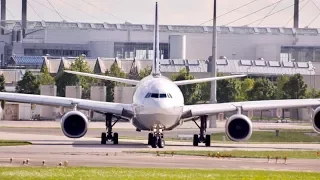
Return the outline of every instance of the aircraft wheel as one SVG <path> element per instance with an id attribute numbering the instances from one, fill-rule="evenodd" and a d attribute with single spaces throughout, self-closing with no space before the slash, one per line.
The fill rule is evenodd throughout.
<path id="1" fill-rule="evenodd" d="M 160 148 L 164 148 L 165 146 L 165 142 L 162 138 L 158 138 L 158 147 Z"/>
<path id="2" fill-rule="evenodd" d="M 148 145 L 152 145 L 152 141 L 153 135 L 154 134 L 150 133 L 148 135 Z"/>
<path id="3" fill-rule="evenodd" d="M 193 141 L 193 146 L 198 146 L 199 140 L 199 136 L 196 134 L 194 134 Z"/>
<path id="4" fill-rule="evenodd" d="M 118 133 L 114 133 L 113 138 L 113 144 L 118 144 Z"/>
<path id="5" fill-rule="evenodd" d="M 107 133 L 102 133 L 101 136 L 101 144 L 106 144 L 107 139 L 106 134 Z"/>
<path id="6" fill-rule="evenodd" d="M 151 144 L 152 148 L 157 148 L 157 139 L 158 139 L 155 135 L 154 137 L 153 135 Z"/>
<path id="7" fill-rule="evenodd" d="M 205 145 L 208 146 L 212 145 L 211 144 L 211 136 L 210 135 L 206 135 L 205 141 Z"/>

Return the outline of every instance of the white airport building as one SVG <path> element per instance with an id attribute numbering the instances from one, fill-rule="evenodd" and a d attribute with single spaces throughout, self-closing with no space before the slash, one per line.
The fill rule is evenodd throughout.
<path id="1" fill-rule="evenodd" d="M 144 59 L 150 59 L 152 54 L 153 30 L 153 25 L 133 24 L 112 24 L 57 22 L 32 22 L 28 21 L 26 33 L 24 38 L 21 37 L 21 25 L 20 21 L 6 21 L 6 27 L 7 29 L 1 37 L 0 53 L 4 55 L 4 61 L 8 60 L 12 55 L 41 56 L 48 54 L 52 56 L 77 56 L 83 54 L 93 58 L 102 57 L 125 59 L 129 58 Z M 299 29 L 289 28 L 240 27 L 217 27 L 218 37 L 218 56 L 224 56 L 230 59 L 246 59 L 255 60 L 261 58 L 266 60 L 281 61 L 290 61 L 292 60 L 304 62 L 312 61 L 315 62 L 320 59 L 320 29 L 313 29 L 303 28 Z M 160 25 L 160 47 L 162 59 L 207 59 L 211 55 L 212 39 L 212 27 L 206 26 L 188 26 Z"/>
<path id="2" fill-rule="evenodd" d="M 36 69 L 42 66 L 44 56 L 54 57 L 59 59 L 63 57 L 74 57 L 84 54 L 90 59 L 121 59 L 125 61 L 136 59 L 147 63 L 151 59 L 153 38 L 153 25 L 137 24 L 82 23 L 70 22 L 60 22 L 28 21 L 24 39 L 23 37 L 21 21 L 10 21 L 6 20 L 4 33 L 0 37 L 0 51 L 2 68 L 7 68 L 8 64 L 12 63 L 12 59 L 25 65 L 32 65 Z M 217 27 L 218 36 L 217 57 L 224 56 L 227 62 L 218 62 L 218 71 L 226 73 L 246 73 L 259 75 L 268 74 L 278 75 L 298 72 L 306 76 L 313 76 L 305 79 L 308 84 L 317 84 L 309 82 L 313 78 L 314 83 L 320 72 L 320 29 L 298 28 L 276 28 L 254 27 L 224 27 Z M 212 47 L 212 27 L 204 26 L 160 25 L 160 43 L 161 57 L 163 66 L 162 71 L 179 71 L 178 66 L 189 66 L 197 77 L 209 76 L 210 68 L 205 68 L 200 61 L 208 61 Z M 260 71 L 263 66 L 269 67 L 269 71 Z M 279 61 L 274 63 L 268 61 Z"/>

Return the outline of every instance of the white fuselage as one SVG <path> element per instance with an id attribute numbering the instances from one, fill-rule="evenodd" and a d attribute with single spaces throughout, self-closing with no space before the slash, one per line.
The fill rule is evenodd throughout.
<path id="1" fill-rule="evenodd" d="M 135 93 L 133 97 L 133 109 L 134 113 L 133 124 L 136 127 L 141 130 L 151 130 L 156 125 L 160 125 L 164 127 L 164 129 L 171 129 L 178 125 L 179 125 L 181 115 L 182 115 L 184 103 L 184 99 L 183 95 L 178 86 L 169 79 L 163 76 L 159 76 L 155 77 L 149 76 L 142 80 L 137 86 Z"/>

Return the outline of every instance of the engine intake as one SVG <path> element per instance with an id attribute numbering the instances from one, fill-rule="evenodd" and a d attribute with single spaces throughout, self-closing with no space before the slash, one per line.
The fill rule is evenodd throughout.
<path id="1" fill-rule="evenodd" d="M 235 114 L 228 119 L 226 123 L 226 134 L 230 140 L 235 141 L 243 141 L 247 140 L 251 137 L 252 133 L 252 123 L 250 119 L 246 116 L 241 114 Z"/>
<path id="2" fill-rule="evenodd" d="M 312 123 L 314 128 L 316 132 L 320 134 L 320 107 L 318 107 L 318 109 L 317 107 L 315 111 L 314 111 Z"/>
<path id="3" fill-rule="evenodd" d="M 88 126 L 88 118 L 82 113 L 78 111 L 70 111 L 63 115 L 61 119 L 61 127 L 64 134 L 66 136 L 70 138 L 80 138 L 84 136 L 87 132 Z"/>

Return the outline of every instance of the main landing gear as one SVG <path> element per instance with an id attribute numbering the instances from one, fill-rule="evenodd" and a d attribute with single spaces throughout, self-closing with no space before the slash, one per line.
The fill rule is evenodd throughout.
<path id="1" fill-rule="evenodd" d="M 164 138 L 163 135 L 163 127 L 162 127 L 158 125 L 153 128 L 153 133 L 149 133 L 148 136 L 148 145 L 151 145 L 152 148 L 158 148 L 156 147 L 163 148 L 165 147 L 165 142 L 163 138 Z"/>
<path id="2" fill-rule="evenodd" d="M 113 115 L 111 114 L 106 114 L 106 127 L 107 133 L 103 132 L 101 135 L 101 144 L 106 144 L 107 141 L 112 141 L 114 145 L 115 144 L 118 144 L 118 133 L 112 133 L 112 129 L 115 124 L 120 120 L 118 118 L 112 125 L 112 119 Z"/>
<path id="3" fill-rule="evenodd" d="M 199 143 L 205 143 L 206 146 L 210 146 L 211 144 L 211 137 L 210 135 L 206 135 L 207 121 L 208 116 L 201 116 L 200 119 L 200 127 L 198 124 L 194 119 L 195 124 L 199 127 L 200 131 L 200 132 L 199 136 L 198 134 L 194 134 L 193 141 L 193 146 L 198 146 Z"/>

